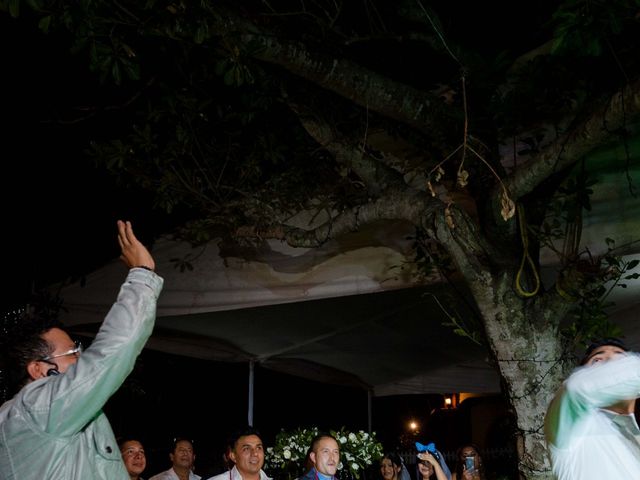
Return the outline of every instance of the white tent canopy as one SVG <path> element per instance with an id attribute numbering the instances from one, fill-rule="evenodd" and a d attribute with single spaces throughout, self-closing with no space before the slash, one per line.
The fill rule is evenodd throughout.
<path id="1" fill-rule="evenodd" d="M 148 348 L 204 359 L 224 361 L 254 361 L 266 367 L 331 383 L 357 385 L 372 389 L 375 395 L 414 393 L 473 392 L 499 392 L 498 376 L 486 361 L 484 350 L 443 325 L 446 317 L 433 294 L 442 289 L 441 285 L 422 286 L 404 255 L 410 242 L 409 233 L 396 227 L 396 240 L 389 246 L 357 247 L 358 236 L 344 240 L 339 247 L 348 249 L 337 255 L 327 254 L 335 245 L 302 253 L 278 242 L 266 242 L 260 259 L 248 261 L 235 257 L 222 258 L 214 241 L 203 248 L 193 249 L 188 244 L 162 239 L 153 249 L 158 271 L 165 279 L 165 286 L 160 298 L 156 326 Z M 123 264 L 116 260 L 88 276 L 84 285 L 74 284 L 61 290 L 67 311 L 61 319 L 76 332 L 92 335 L 114 299 L 125 274 Z M 192 269 L 179 270 L 171 259 L 193 258 Z M 459 313 L 470 315 L 469 309 L 459 308 Z"/>
<path id="2" fill-rule="evenodd" d="M 453 287 L 441 284 L 438 278 L 421 278 L 411 265 L 413 226 L 399 222 L 388 222 L 330 241 L 317 249 L 294 249 L 278 241 L 264 241 L 258 250 L 242 251 L 212 242 L 201 248 L 163 238 L 152 248 L 158 271 L 165 279 L 165 287 L 159 301 L 158 320 L 148 348 L 199 358 L 224 361 L 258 362 L 264 366 L 319 380 L 366 387 L 376 395 L 460 392 L 499 392 L 499 379 L 484 350 L 442 324 L 449 320 L 436 299 L 447 302 L 446 308 L 463 320 L 473 315 L 463 302 L 451 303 L 439 294 Z M 606 237 L 614 238 L 632 258 L 640 252 L 640 200 L 630 192 L 628 179 L 638 171 L 603 171 L 592 199 L 593 208 L 583 222 L 583 244 L 594 256 L 604 252 Z M 126 272 L 120 262 L 116 260 L 88 276 L 84 285 L 76 284 L 61 289 L 67 310 L 61 319 L 79 333 L 93 334 L 111 305 Z M 617 289 L 611 318 L 624 329 L 630 347 L 640 348 L 640 337 L 633 313 L 640 301 L 638 281 L 629 281 L 626 289 Z M 546 273 L 554 273 L 554 258 L 545 254 L 542 259 Z M 192 268 L 177 269 L 178 260 L 187 258 Z M 308 224 L 304 219 L 297 219 L 298 226 Z"/>

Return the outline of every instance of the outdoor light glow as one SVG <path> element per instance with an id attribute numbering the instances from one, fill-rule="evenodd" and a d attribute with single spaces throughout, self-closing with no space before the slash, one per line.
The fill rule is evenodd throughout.
<path id="1" fill-rule="evenodd" d="M 444 408 L 447 409 L 454 409 L 458 406 L 459 402 L 459 394 L 455 393 L 450 393 L 452 394 L 447 394 L 443 395 Z"/>

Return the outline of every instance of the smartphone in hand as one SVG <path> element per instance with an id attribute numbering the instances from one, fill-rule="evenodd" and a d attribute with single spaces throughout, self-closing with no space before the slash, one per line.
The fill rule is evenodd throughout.
<path id="1" fill-rule="evenodd" d="M 474 470 L 475 466 L 475 458 L 472 456 L 469 456 L 465 457 L 465 470 L 472 471 Z"/>

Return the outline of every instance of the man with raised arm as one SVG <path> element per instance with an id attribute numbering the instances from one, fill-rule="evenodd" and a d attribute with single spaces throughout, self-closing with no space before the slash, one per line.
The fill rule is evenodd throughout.
<path id="1" fill-rule="evenodd" d="M 26 313 L 20 324 L 16 338 L 12 338 L 5 350 L 19 380 L 20 389 L 15 396 L 0 407 L 0 480 L 116 480 L 129 478 L 111 427 L 101 408 L 121 385 L 131 371 L 154 326 L 157 299 L 163 284 L 163 279 L 154 273 L 155 263 L 150 253 L 134 235 L 130 222 L 117 221 L 121 259 L 130 270 L 114 304 L 106 316 L 91 346 L 83 351 L 60 326 Z"/>

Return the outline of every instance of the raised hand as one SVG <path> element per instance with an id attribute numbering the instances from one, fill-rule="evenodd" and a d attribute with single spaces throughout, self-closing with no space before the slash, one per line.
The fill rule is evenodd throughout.
<path id="1" fill-rule="evenodd" d="M 151 270 L 155 270 L 155 263 L 153 258 L 147 249 L 137 238 L 133 232 L 131 222 L 118 220 L 117 222 L 118 232 L 118 239 L 121 249 L 121 253 L 120 258 L 128 268 L 141 267 Z"/>

